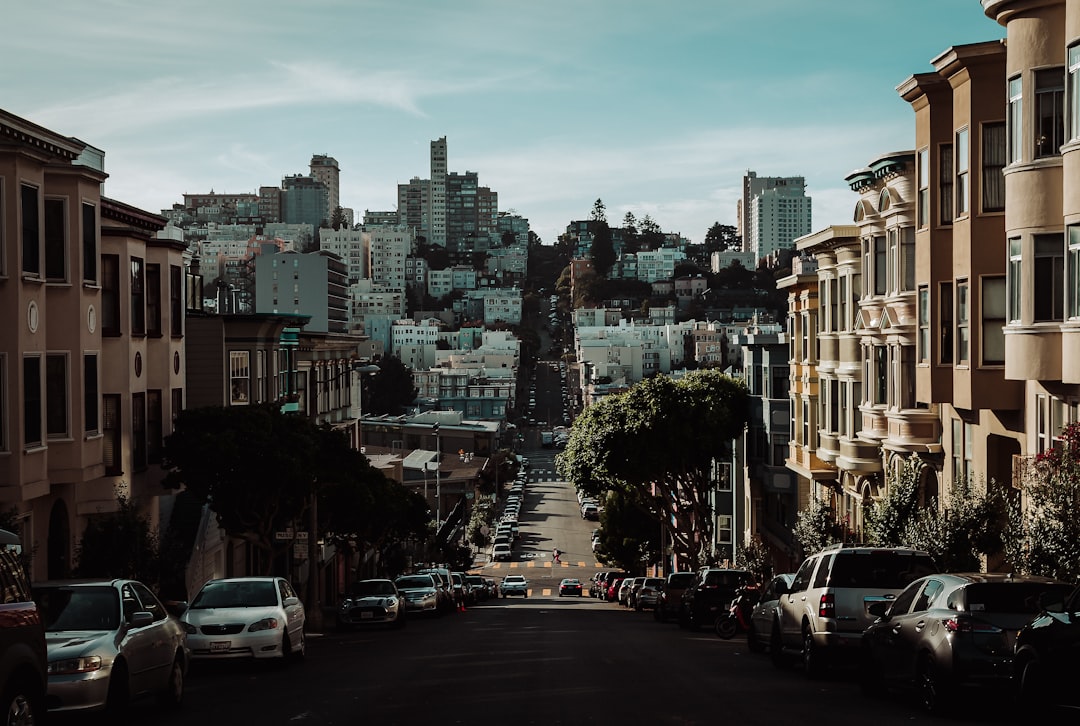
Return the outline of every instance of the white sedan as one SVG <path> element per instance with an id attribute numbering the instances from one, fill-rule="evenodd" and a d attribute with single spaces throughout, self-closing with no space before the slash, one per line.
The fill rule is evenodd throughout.
<path id="1" fill-rule="evenodd" d="M 282 577 L 243 577 L 211 580 L 203 586 L 181 618 L 192 657 L 196 659 L 265 658 L 303 658 L 305 651 L 305 609 L 290 583 Z"/>
<path id="2" fill-rule="evenodd" d="M 503 580 L 500 587 L 501 593 L 503 598 L 513 595 L 520 595 L 524 597 L 528 597 L 527 581 L 525 577 L 520 575 L 508 575 Z"/>

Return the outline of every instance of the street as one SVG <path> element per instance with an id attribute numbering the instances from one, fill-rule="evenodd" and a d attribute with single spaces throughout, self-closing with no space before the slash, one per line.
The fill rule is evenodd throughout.
<path id="1" fill-rule="evenodd" d="M 131 723 L 153 725 L 204 723 L 308 724 L 312 725 L 474 723 L 559 724 L 568 723 L 733 724 L 819 723 L 880 725 L 951 723 L 923 715 L 911 701 L 896 697 L 881 701 L 864 698 L 850 669 L 819 681 L 807 679 L 797 667 L 776 669 L 766 655 L 750 654 L 743 639 L 721 640 L 710 631 L 692 632 L 654 621 L 651 615 L 586 597 L 559 598 L 557 585 L 564 576 L 587 580 L 599 568 L 587 543 L 594 523 L 581 520 L 571 486 L 550 476 L 552 451 L 529 452 L 534 480 L 527 487 L 521 521 L 522 541 L 511 562 L 486 565 L 483 574 L 500 578 L 508 574 L 524 574 L 529 582 L 529 597 L 490 600 L 438 619 L 413 619 L 403 630 L 335 631 L 310 637 L 305 662 L 286 665 L 234 662 L 196 664 L 189 675 L 185 704 L 178 713 L 164 712 L 153 701 L 134 704 Z M 970 723 L 1010 723 L 1009 713 L 984 704 Z M 549 552 L 556 545 L 566 553 L 562 565 L 553 566 Z"/>

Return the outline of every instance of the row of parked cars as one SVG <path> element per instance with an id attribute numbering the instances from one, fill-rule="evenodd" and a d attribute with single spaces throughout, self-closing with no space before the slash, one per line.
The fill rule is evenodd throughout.
<path id="1" fill-rule="evenodd" d="M 514 544 L 519 536 L 519 516 L 524 497 L 524 488 L 527 481 L 526 469 L 522 469 L 517 475 L 508 493 L 504 503 L 500 518 L 495 528 L 495 534 L 492 546 L 491 557 L 494 562 L 511 560 Z"/>
<path id="2" fill-rule="evenodd" d="M 951 712 L 964 703 L 962 696 L 972 685 L 1003 689 L 1028 710 L 1054 704 L 1080 706 L 1080 698 L 1073 687 L 1080 670 L 1080 587 L 1048 578 L 990 573 L 941 573 L 928 553 L 912 549 L 834 546 L 807 557 L 796 572 L 780 574 L 765 583 L 755 583 L 748 571 L 718 568 L 671 574 L 663 581 L 619 573 L 598 573 L 589 592 L 638 610 L 652 607 L 656 621 L 674 620 L 686 628 L 712 627 L 719 617 L 726 617 L 736 596 L 752 593 L 746 617 L 740 620 L 750 650 L 767 653 L 779 668 L 799 663 L 808 677 L 818 677 L 836 666 L 855 667 L 864 692 L 874 697 L 893 691 L 913 693 L 928 712 Z M 646 593 L 651 587 L 661 591 L 656 598 Z"/>

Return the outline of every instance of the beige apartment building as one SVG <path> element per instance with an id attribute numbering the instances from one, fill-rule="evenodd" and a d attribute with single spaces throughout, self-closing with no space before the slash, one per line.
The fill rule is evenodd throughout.
<path id="1" fill-rule="evenodd" d="M 0 305 L 5 321 L 0 327 L 0 507 L 14 514 L 14 525 L 31 557 L 32 578 L 69 576 L 77 542 L 90 517 L 117 509 L 117 494 L 123 494 L 154 524 L 168 505 L 161 493 L 159 460 L 162 438 L 184 398 L 184 300 L 188 277 L 183 269 L 183 242 L 158 235 L 166 219 L 102 196 L 103 154 L 99 150 L 0 110 Z"/>

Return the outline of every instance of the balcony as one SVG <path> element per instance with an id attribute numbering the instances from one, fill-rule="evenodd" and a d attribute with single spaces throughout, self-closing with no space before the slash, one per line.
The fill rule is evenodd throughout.
<path id="1" fill-rule="evenodd" d="M 886 415 L 888 434 L 881 443 L 882 447 L 889 451 L 903 454 L 920 453 L 937 453 L 941 451 L 941 426 L 938 412 L 935 407 L 931 409 L 910 409 L 889 411 Z"/>
<path id="2" fill-rule="evenodd" d="M 882 463 L 879 446 L 877 442 L 859 438 L 854 439 L 848 438 L 840 438 L 840 450 L 836 462 L 838 469 L 858 474 L 880 473 L 882 469 Z"/>
<path id="3" fill-rule="evenodd" d="M 1005 327 L 1005 378 L 1009 380 L 1062 380 L 1063 344 L 1063 337 L 1060 323 L 1048 323 L 1028 326 L 1015 324 L 1011 324 Z"/>

